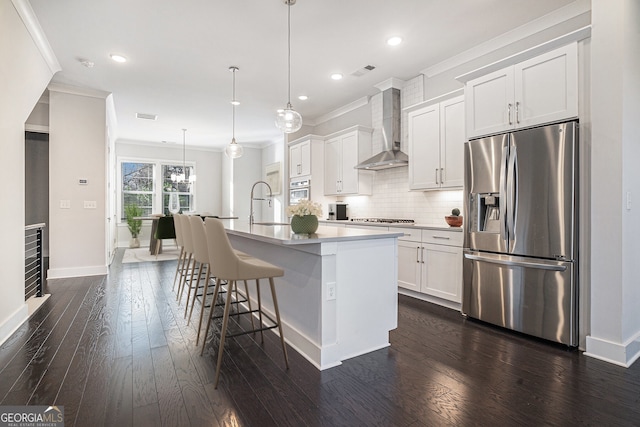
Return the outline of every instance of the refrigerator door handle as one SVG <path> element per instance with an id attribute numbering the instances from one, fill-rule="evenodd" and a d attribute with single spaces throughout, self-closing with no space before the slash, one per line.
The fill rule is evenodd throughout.
<path id="1" fill-rule="evenodd" d="M 488 257 L 484 257 L 480 255 L 477 255 L 465 253 L 464 256 L 467 259 L 477 261 L 490 263 L 508 266 L 512 266 L 529 268 L 533 268 L 545 270 L 556 271 L 566 271 L 567 269 L 566 265 L 549 264 L 537 262 L 525 261 L 519 261 Z"/>
<path id="2" fill-rule="evenodd" d="M 507 216 L 506 220 L 507 226 L 507 230 L 510 240 L 509 247 L 511 248 L 515 234 L 515 229 L 517 205 L 516 183 L 517 177 L 517 149 L 515 145 L 511 145 L 509 152 L 509 156 L 506 188 L 507 194 Z"/>
<path id="3" fill-rule="evenodd" d="M 506 221 L 507 205 L 508 198 L 507 195 L 507 184 L 508 162 L 508 145 L 502 146 L 502 154 L 500 170 L 500 184 L 499 188 L 501 200 L 499 202 L 500 228 L 500 237 L 506 241 L 509 239 Z"/>

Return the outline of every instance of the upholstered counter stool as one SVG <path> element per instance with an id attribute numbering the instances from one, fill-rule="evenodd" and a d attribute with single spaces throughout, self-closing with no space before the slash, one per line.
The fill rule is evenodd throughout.
<path id="1" fill-rule="evenodd" d="M 223 280 L 228 281 L 219 345 L 214 388 L 217 388 L 222 361 L 225 339 L 244 334 L 260 332 L 271 329 L 278 328 L 282 348 L 287 369 L 289 368 L 288 359 L 274 284 L 274 278 L 284 276 L 284 270 L 274 265 L 253 257 L 240 257 L 232 247 L 222 223 L 219 219 L 211 218 L 206 218 L 205 225 L 210 263 L 216 279 L 213 301 L 216 301 Z M 248 311 L 234 313 L 234 315 L 248 314 L 250 316 L 257 312 L 259 320 L 259 325 L 249 330 L 227 335 L 227 330 L 233 293 L 231 289 L 238 280 L 255 280 L 258 306 L 256 310 L 249 309 Z M 262 310 L 260 294 L 260 279 L 268 279 L 270 287 L 275 315 L 275 320 Z M 206 344 L 206 339 L 215 311 L 215 304 L 212 304 L 203 342 L 202 355 Z M 270 325 L 265 324 L 264 317 L 272 324 Z"/>
<path id="2" fill-rule="evenodd" d="M 177 279 L 180 277 L 180 283 L 181 283 L 183 275 L 184 264 L 186 260 L 186 254 L 183 241 L 182 222 L 183 214 L 174 214 L 174 224 L 176 236 L 176 240 L 178 247 L 180 251 L 176 268 L 176 272 L 174 276 L 172 291 L 175 289 Z"/>
<path id="3" fill-rule="evenodd" d="M 194 274 L 196 261 L 194 255 L 193 239 L 188 215 L 180 215 L 179 219 L 181 223 L 182 238 L 185 252 L 186 264 L 183 264 L 183 273 L 181 282 L 179 284 L 176 297 L 179 305 L 180 303 L 185 286 L 188 286 Z"/>

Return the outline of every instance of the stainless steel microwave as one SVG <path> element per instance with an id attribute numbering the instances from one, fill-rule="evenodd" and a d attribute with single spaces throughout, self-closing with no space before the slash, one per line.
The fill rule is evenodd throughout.
<path id="1" fill-rule="evenodd" d="M 310 199 L 310 179 L 299 179 L 297 180 L 293 180 L 290 182 L 289 199 L 289 204 L 293 205 L 298 204 L 300 200 L 306 199 Z"/>

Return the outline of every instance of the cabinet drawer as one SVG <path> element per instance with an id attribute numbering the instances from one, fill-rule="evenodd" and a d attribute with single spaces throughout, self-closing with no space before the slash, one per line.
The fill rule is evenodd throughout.
<path id="1" fill-rule="evenodd" d="M 462 247 L 463 241 L 463 233 L 458 231 L 434 230 L 422 230 L 422 242 L 436 244 Z"/>
<path id="2" fill-rule="evenodd" d="M 421 242 L 421 229 L 404 228 L 396 227 L 389 227 L 389 231 L 393 232 L 402 233 L 405 235 L 398 238 L 400 240 L 417 242 Z"/>

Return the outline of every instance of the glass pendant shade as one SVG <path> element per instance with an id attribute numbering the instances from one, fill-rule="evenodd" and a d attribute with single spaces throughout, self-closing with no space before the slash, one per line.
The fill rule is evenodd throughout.
<path id="1" fill-rule="evenodd" d="M 176 214 L 180 212 L 180 205 L 179 194 L 176 192 L 171 192 L 169 195 L 169 200 L 168 209 L 172 214 Z"/>
<path id="2" fill-rule="evenodd" d="M 241 157 L 243 154 L 243 147 L 236 142 L 234 137 L 231 143 L 227 146 L 225 150 L 225 154 L 230 158 L 233 159 Z"/>
<path id="3" fill-rule="evenodd" d="M 285 133 L 292 133 L 298 131 L 302 126 L 302 118 L 300 114 L 291 107 L 290 103 L 285 110 L 278 110 L 276 120 L 276 126 Z"/>

